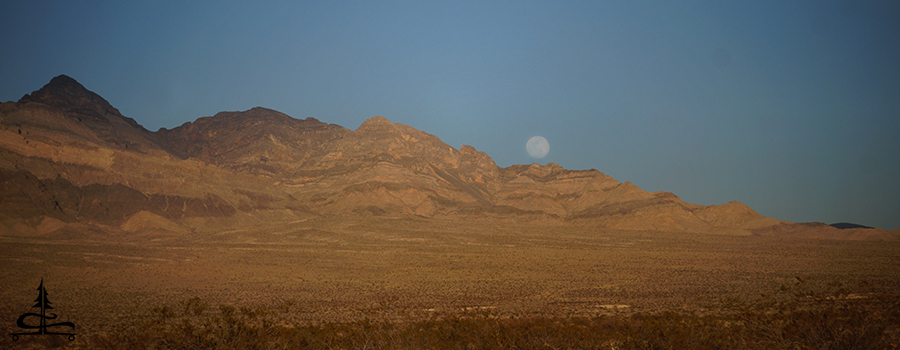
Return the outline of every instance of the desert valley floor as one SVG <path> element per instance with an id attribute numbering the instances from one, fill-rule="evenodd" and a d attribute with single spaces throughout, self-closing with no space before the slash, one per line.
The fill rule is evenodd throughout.
<path id="1" fill-rule="evenodd" d="M 850 297 L 900 290 L 900 243 L 846 241 L 628 231 L 542 224 L 445 221 L 434 219 L 357 217 L 353 218 L 319 218 L 275 226 L 225 232 L 182 235 L 152 234 L 108 237 L 97 234 L 33 237 L 0 237 L 0 275 L 3 279 L 0 312 L 11 333 L 18 315 L 29 311 L 42 278 L 60 320 L 76 322 L 81 336 L 102 332 L 115 322 L 147 314 L 155 305 L 176 305 L 196 296 L 214 305 L 227 304 L 280 310 L 287 322 L 323 322 L 383 318 L 401 321 L 427 318 L 434 314 L 483 312 L 502 317 L 544 316 L 577 317 L 677 309 L 712 313 L 728 301 L 761 299 L 785 287 L 803 283 L 818 286 L 849 286 L 859 294 Z"/>

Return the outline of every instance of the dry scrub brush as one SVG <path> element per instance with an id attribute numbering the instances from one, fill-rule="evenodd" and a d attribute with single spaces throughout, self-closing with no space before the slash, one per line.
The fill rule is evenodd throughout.
<path id="1" fill-rule="evenodd" d="M 450 314 L 435 314 L 429 318 L 402 322 L 385 319 L 366 319 L 349 322 L 290 324 L 285 321 L 284 312 L 225 305 L 210 307 L 207 302 L 196 298 L 189 299 L 176 306 L 161 306 L 154 309 L 152 316 L 119 324 L 114 330 L 102 335 L 86 336 L 84 347 L 104 349 L 138 348 L 143 349 L 501 349 L 869 349 L 896 349 L 900 343 L 900 299 L 896 294 L 876 293 L 862 283 L 850 289 L 837 282 L 818 288 L 799 279 L 795 284 L 787 285 L 762 299 L 751 302 L 727 300 L 714 312 L 663 311 L 656 313 L 592 317 L 541 317 L 501 318 L 489 312 Z"/>

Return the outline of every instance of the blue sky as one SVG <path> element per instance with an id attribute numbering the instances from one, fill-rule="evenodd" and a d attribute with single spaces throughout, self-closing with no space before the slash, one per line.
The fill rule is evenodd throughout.
<path id="1" fill-rule="evenodd" d="M 796 222 L 852 222 L 889 229 L 900 228 L 900 28 L 900 1 L 584 1 L 297 2 L 57 1 L 7 2 L 0 13 L 0 101 L 16 100 L 62 73 L 74 78 L 149 129 L 172 128 L 199 117 L 262 106 L 299 118 L 311 117 L 353 129 L 376 114 L 430 133 L 457 148 L 466 143 L 490 154 L 500 167 L 535 162 L 525 151 L 526 140 L 538 134 L 550 141 L 550 153 L 538 162 L 555 162 L 569 169 L 595 169 L 650 191 L 670 191 L 689 202 L 707 205 L 737 200 L 766 216 Z"/>

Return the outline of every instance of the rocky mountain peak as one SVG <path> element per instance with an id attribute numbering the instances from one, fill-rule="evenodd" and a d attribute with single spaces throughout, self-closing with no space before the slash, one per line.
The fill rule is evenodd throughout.
<path id="1" fill-rule="evenodd" d="M 97 114 L 103 114 L 111 112 L 118 114 L 119 112 L 114 108 L 104 99 L 95 93 L 87 89 L 81 84 L 74 79 L 65 75 L 60 75 L 55 77 L 47 84 L 40 89 L 25 95 L 17 102 L 21 103 L 36 102 L 55 107 L 67 112 L 72 111 L 76 111 L 88 114 L 88 116 L 101 117 Z"/>
<path id="2" fill-rule="evenodd" d="M 426 159 L 433 162 L 443 162 L 449 160 L 437 161 L 434 158 L 456 158 L 455 150 L 442 142 L 435 136 L 406 125 L 391 122 L 381 116 L 377 116 L 365 120 L 349 137 L 340 147 L 345 154 L 355 154 L 366 157 L 384 155 L 397 159 L 407 157 Z"/>
<path id="3" fill-rule="evenodd" d="M 301 125 L 305 127 L 323 127 L 329 125 L 321 122 L 314 118 L 307 118 L 303 120 L 296 119 L 278 111 L 262 107 L 255 107 L 245 111 L 236 111 L 220 112 L 213 116 L 202 117 L 192 122 L 187 122 L 178 127 L 171 129 L 162 128 L 158 131 L 163 134 L 174 132 L 209 133 L 209 137 L 221 133 L 280 133 L 285 131 L 284 127 L 291 128 Z"/>
<path id="4" fill-rule="evenodd" d="M 274 172 L 273 161 L 295 163 L 311 157 L 318 152 L 321 146 L 349 131 L 341 126 L 320 122 L 314 118 L 296 119 L 280 112 L 262 107 L 257 107 L 246 111 L 232 112 L 221 112 L 211 117 L 204 117 L 172 129 L 160 129 L 157 134 L 158 138 L 180 157 L 197 157 L 209 162 L 236 167 L 257 172 L 260 167 L 268 169 L 267 173 Z"/>
<path id="5" fill-rule="evenodd" d="M 386 118 L 382 116 L 374 116 L 364 121 L 357 129 L 357 131 L 385 131 L 393 129 L 395 125 Z"/>
<path id="6" fill-rule="evenodd" d="M 51 97 L 81 97 L 90 96 L 91 92 L 73 78 L 65 75 L 60 75 L 53 78 L 40 89 L 28 94 L 24 95 L 19 102 L 39 101 Z"/>
<path id="7" fill-rule="evenodd" d="M 124 116 L 106 100 L 97 94 L 89 90 L 73 78 L 65 75 L 61 75 L 54 78 L 40 89 L 25 95 L 16 103 L 24 108 L 33 110 L 32 119 L 40 120 L 42 125 L 56 125 L 55 129 L 66 130 L 71 134 L 77 134 L 93 143 L 105 143 L 117 148 L 140 150 L 159 148 L 148 131 L 132 119 Z M 54 112 L 38 111 L 47 107 Z M 73 129 L 72 123 L 78 126 Z"/>

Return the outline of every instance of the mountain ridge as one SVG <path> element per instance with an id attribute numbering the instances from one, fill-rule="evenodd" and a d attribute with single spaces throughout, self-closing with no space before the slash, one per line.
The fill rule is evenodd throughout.
<path id="1" fill-rule="evenodd" d="M 95 136 L 117 148 L 126 148 L 130 147 L 138 151 L 159 148 L 150 132 L 133 119 L 123 115 L 105 99 L 86 88 L 74 79 L 65 75 L 58 75 L 40 89 L 25 95 L 16 103 L 20 105 L 38 104 L 50 107 L 59 111 L 73 122 L 94 130 Z"/>
<path id="2" fill-rule="evenodd" d="M 402 216 L 467 220 L 504 220 L 585 225 L 630 230 L 676 231 L 739 235 L 789 235 L 857 239 L 897 239 L 898 233 L 875 229 L 865 231 L 795 224 L 762 216 L 738 201 L 711 207 L 688 203 L 669 192 L 646 192 L 626 181 L 622 183 L 597 170 L 567 170 L 555 163 L 498 167 L 489 155 L 465 144 L 457 149 L 442 142 L 437 136 L 378 116 L 367 119 L 355 130 L 309 118 L 301 120 L 263 107 L 200 118 L 177 127 L 150 132 L 131 119 L 123 116 L 110 103 L 67 76 L 58 76 L 38 91 L 0 106 L 3 137 L 0 146 L 0 194 L 18 201 L 5 200 L 0 212 L 0 231 L 33 233 L 76 224 L 129 232 L 140 232 L 143 223 L 164 230 L 203 232 L 227 225 L 250 226 L 278 220 L 300 220 L 313 216 L 352 215 Z"/>

